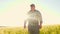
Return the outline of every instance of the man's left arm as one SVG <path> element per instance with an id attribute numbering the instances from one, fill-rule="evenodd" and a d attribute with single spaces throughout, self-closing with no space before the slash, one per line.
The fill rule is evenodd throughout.
<path id="1" fill-rule="evenodd" d="M 42 27 L 42 23 L 43 23 L 42 19 L 42 15 L 40 15 L 40 30 Z"/>
<path id="2" fill-rule="evenodd" d="M 38 13 L 39 15 L 40 20 L 39 18 L 40 22 L 39 26 L 41 30 L 42 27 L 42 22 L 43 24 L 42 17 L 42 16 L 40 12 Z"/>

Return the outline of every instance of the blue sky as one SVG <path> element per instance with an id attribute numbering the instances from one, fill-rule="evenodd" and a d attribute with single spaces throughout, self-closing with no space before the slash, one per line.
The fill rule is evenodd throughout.
<path id="1" fill-rule="evenodd" d="M 0 0 L 0 25 L 2 26 L 2 25 L 5 26 L 6 25 L 6 26 L 20 26 L 22 24 L 23 25 L 23 21 L 25 17 L 24 15 L 25 13 L 30 10 L 30 4 L 32 4 L 32 3 L 36 5 L 36 9 L 39 10 L 42 13 L 43 21 L 44 22 L 43 25 L 60 24 L 60 0 Z M 3 23 L 5 23 L 3 24 Z M 13 24 L 15 24 L 13 25 Z M 23 19 L 22 18 L 23 18 Z M 21 19 L 22 19 L 22 20 Z M 22 22 L 22 23 L 21 23 Z M 11 24 L 12 24 L 12 25 Z"/>

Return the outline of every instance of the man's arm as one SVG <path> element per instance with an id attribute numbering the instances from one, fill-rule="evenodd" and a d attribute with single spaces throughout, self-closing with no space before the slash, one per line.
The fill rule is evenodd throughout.
<path id="1" fill-rule="evenodd" d="M 42 26 L 42 16 L 40 12 L 38 10 L 38 14 L 40 19 L 38 20 L 40 20 L 39 24 L 40 22 L 39 27 L 41 30 Z"/>
<path id="2" fill-rule="evenodd" d="M 42 20 L 40 23 L 40 30 L 42 27 Z"/>
<path id="3" fill-rule="evenodd" d="M 24 22 L 24 28 L 26 28 L 26 19 Z"/>
<path id="4" fill-rule="evenodd" d="M 24 16 L 26 17 L 24 23 L 24 28 L 26 28 L 26 25 L 28 17 L 28 13 Z"/>
<path id="5" fill-rule="evenodd" d="M 42 15 L 40 13 L 40 30 L 42 27 L 42 22 L 43 24 L 42 19 Z"/>

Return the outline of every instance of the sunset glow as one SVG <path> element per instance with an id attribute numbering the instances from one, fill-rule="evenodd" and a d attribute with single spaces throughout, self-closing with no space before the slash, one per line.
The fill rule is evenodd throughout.
<path id="1" fill-rule="evenodd" d="M 60 24 L 60 10 L 59 10 L 60 9 L 60 4 L 59 4 L 60 2 L 59 3 L 58 2 L 56 3 L 56 1 L 58 1 L 58 0 L 55 1 L 55 0 L 53 1 L 51 0 L 51 1 L 47 1 L 47 0 L 46 1 L 40 0 L 37 1 L 37 0 L 33 0 L 33 1 L 32 0 L 26 0 L 25 2 L 24 0 L 7 0 L 6 1 L 4 0 L 0 2 L 0 26 L 23 26 L 24 25 L 24 21 L 26 17 L 26 13 L 30 10 L 30 4 L 32 4 L 32 3 L 36 5 L 36 9 L 39 10 L 41 13 L 42 14 L 42 18 L 43 18 L 43 25 L 53 25 L 53 24 Z M 51 2 L 52 1 L 52 3 Z M 60 0 L 59 1 L 60 1 Z"/>

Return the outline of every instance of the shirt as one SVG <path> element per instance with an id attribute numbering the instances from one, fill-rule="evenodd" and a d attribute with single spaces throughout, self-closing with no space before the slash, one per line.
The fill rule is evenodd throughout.
<path id="1" fill-rule="evenodd" d="M 27 17 L 27 20 L 29 22 L 32 22 L 28 24 L 34 25 L 34 24 L 36 25 L 37 23 L 36 23 L 37 21 L 39 22 L 42 21 L 42 16 L 41 16 L 41 13 L 37 10 L 32 11 L 30 10 L 27 14 L 28 17 Z M 34 21 L 34 22 L 33 21 Z M 33 23 L 32 23 L 33 22 Z"/>
<path id="2" fill-rule="evenodd" d="M 27 13 L 28 18 L 26 19 L 31 20 L 29 19 L 33 20 L 42 21 L 42 17 L 40 12 L 37 10 L 36 9 L 33 13 L 31 10 Z"/>

